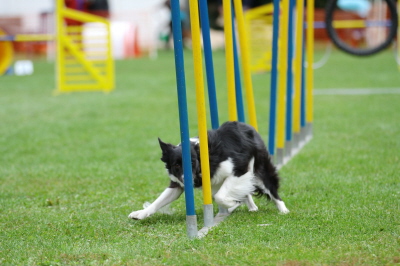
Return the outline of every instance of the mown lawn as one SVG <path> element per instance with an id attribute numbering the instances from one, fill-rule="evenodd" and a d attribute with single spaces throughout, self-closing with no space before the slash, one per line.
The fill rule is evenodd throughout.
<path id="1" fill-rule="evenodd" d="M 291 212 L 287 215 L 280 215 L 274 206 L 263 199 L 255 199 L 260 212 L 250 213 L 243 206 L 201 240 L 188 240 L 186 236 L 184 198 L 172 204 L 173 215 L 157 214 L 144 221 L 134 221 L 127 218 L 130 212 L 141 208 L 144 202 L 154 200 L 169 182 L 160 158 L 157 136 L 168 142 L 179 143 L 179 134 L 173 53 L 164 52 L 154 61 L 144 58 L 136 60 L 116 61 L 117 89 L 108 95 L 99 92 L 89 93 L 77 93 L 53 96 L 54 82 L 53 64 L 42 61 L 35 62 L 35 75 L 26 77 L 6 76 L 0 79 L 0 264 L 12 265 L 392 265 L 400 263 L 400 117 L 399 112 L 400 94 L 364 95 L 315 95 L 314 139 L 281 170 L 282 181 L 281 194 Z M 400 88 L 400 76 L 391 51 L 372 57 L 360 59 L 335 51 L 326 65 L 315 71 L 315 88 Z M 266 140 L 268 131 L 269 74 L 258 74 L 253 76 L 260 132 Z M 225 77 L 223 52 L 216 52 L 215 58 L 218 92 L 220 100 L 220 121 L 227 120 Z M 193 72 L 189 52 L 186 60 L 191 134 L 196 135 L 196 118 L 193 88 Z M 203 225 L 201 191 L 195 191 L 199 227 Z M 317 51 L 316 59 L 322 55 Z"/>

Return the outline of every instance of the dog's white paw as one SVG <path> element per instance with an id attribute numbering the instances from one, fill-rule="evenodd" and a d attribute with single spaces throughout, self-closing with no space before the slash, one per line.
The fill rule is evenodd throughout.
<path id="1" fill-rule="evenodd" d="M 289 209 L 288 210 L 285 206 L 284 208 L 279 208 L 280 215 L 281 214 L 288 214 L 290 212 Z"/>
<path id="2" fill-rule="evenodd" d="M 284 202 L 282 201 L 278 201 L 280 200 L 276 201 L 276 205 L 281 214 L 286 214 L 290 212 L 286 207 Z"/>
<path id="3" fill-rule="evenodd" d="M 251 206 L 248 207 L 250 212 L 257 212 L 258 211 L 258 207 L 255 205 Z"/>
<path id="4" fill-rule="evenodd" d="M 129 214 L 128 218 L 137 220 L 141 220 L 146 218 L 150 216 L 152 213 L 149 212 L 144 209 L 144 210 L 135 211 Z"/>
<path id="5" fill-rule="evenodd" d="M 288 214 L 290 211 L 287 209 L 283 210 L 280 210 L 280 214 Z"/>

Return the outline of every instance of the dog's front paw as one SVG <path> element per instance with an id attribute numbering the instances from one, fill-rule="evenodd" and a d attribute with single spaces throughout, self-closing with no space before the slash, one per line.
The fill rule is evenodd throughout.
<path id="1" fill-rule="evenodd" d="M 255 205 L 248 206 L 249 211 L 252 212 L 257 212 L 258 211 L 258 207 L 254 204 Z"/>
<path id="2" fill-rule="evenodd" d="M 280 214 L 288 214 L 290 211 L 286 208 L 279 210 L 280 212 Z"/>
<path id="3" fill-rule="evenodd" d="M 129 214 L 128 218 L 137 220 L 141 220 L 146 218 L 150 216 L 152 213 L 149 212 L 144 209 L 144 210 L 135 211 Z"/>

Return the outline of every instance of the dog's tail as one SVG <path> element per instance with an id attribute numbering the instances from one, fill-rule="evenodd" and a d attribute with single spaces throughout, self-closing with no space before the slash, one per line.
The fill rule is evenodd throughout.
<path id="1" fill-rule="evenodd" d="M 278 193 L 280 178 L 276 168 L 273 164 L 271 158 L 268 153 L 266 149 L 264 150 L 259 150 L 255 165 L 255 174 L 259 179 L 263 183 L 257 186 L 256 195 L 259 196 L 265 195 L 269 200 L 271 196 L 276 199 L 280 199 Z"/>

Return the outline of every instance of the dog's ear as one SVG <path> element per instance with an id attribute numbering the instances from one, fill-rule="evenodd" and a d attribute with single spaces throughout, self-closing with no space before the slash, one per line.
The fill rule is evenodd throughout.
<path id="1" fill-rule="evenodd" d="M 171 151 L 173 147 L 174 146 L 168 143 L 164 143 L 160 138 L 158 138 L 159 144 L 162 151 L 163 156 L 162 161 L 164 157 L 169 154 L 170 150 Z"/>

